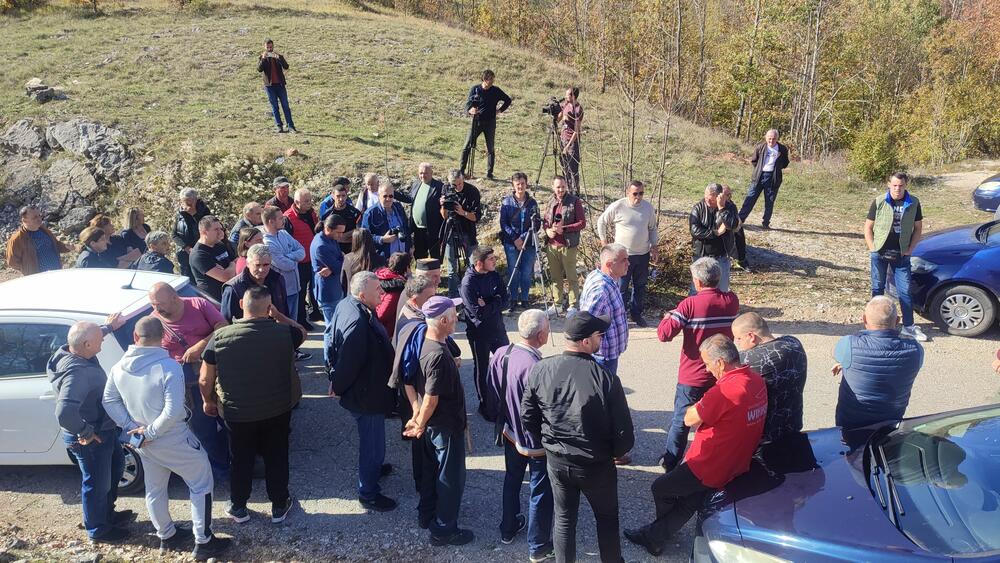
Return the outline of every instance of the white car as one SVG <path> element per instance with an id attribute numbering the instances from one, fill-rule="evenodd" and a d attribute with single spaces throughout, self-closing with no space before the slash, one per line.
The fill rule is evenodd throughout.
<path id="1" fill-rule="evenodd" d="M 126 348 L 131 344 L 135 322 L 152 311 L 147 294 L 155 282 L 168 282 L 182 296 L 206 296 L 191 285 L 187 277 L 143 271 L 106 269 L 69 269 L 41 273 L 0 283 L 0 465 L 73 465 L 74 461 L 64 444 L 55 414 L 55 395 L 46 373 L 46 364 L 53 352 L 66 343 L 69 328 L 77 321 L 91 321 L 101 325 L 109 314 L 117 312 L 127 319 L 121 328 L 106 336 L 98 359 L 106 372 L 121 358 Z M 139 456 L 124 442 L 126 469 L 119 486 L 120 492 L 129 493 L 142 489 L 142 469 Z"/>

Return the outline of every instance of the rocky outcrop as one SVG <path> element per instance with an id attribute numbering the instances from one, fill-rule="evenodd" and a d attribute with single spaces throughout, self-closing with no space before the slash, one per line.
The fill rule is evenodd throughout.
<path id="1" fill-rule="evenodd" d="M 46 144 L 54 150 L 64 150 L 85 159 L 94 165 L 96 173 L 111 181 L 119 179 L 122 167 L 129 162 L 128 150 L 122 142 L 122 135 L 119 130 L 94 122 L 81 119 L 75 119 L 70 121 L 52 124 L 45 131 Z"/>
<path id="2" fill-rule="evenodd" d="M 48 151 L 48 145 L 45 135 L 33 125 L 32 119 L 22 119 L 13 124 L 0 138 L 0 142 L 9 150 L 18 154 L 41 159 Z"/>

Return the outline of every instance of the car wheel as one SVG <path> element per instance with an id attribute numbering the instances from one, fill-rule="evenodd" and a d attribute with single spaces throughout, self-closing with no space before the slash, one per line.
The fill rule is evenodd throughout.
<path id="1" fill-rule="evenodd" d="M 941 290 L 934 296 L 931 306 L 931 312 L 935 320 L 942 329 L 949 334 L 966 337 L 975 337 L 983 334 L 993 327 L 995 316 L 995 306 L 993 298 L 986 292 L 976 287 L 961 285 L 956 285 Z"/>
<path id="2" fill-rule="evenodd" d="M 142 490 L 144 485 L 143 469 L 140 456 L 136 450 L 127 444 L 122 444 L 123 452 L 125 459 L 125 464 L 123 474 L 118 484 L 118 488 L 119 494 L 131 494 L 136 493 Z"/>

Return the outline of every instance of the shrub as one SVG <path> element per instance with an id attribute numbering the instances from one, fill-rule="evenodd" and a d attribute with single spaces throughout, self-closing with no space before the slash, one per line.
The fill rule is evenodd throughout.
<path id="1" fill-rule="evenodd" d="M 885 178 L 898 167 L 899 160 L 896 136 L 886 121 L 881 119 L 873 122 L 856 137 L 849 154 L 849 163 L 851 170 L 865 181 L 879 181 Z"/>

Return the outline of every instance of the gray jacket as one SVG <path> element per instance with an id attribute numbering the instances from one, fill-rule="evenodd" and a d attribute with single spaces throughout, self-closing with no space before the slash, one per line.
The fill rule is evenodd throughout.
<path id="1" fill-rule="evenodd" d="M 55 412 L 60 426 L 63 430 L 80 438 L 87 439 L 98 433 L 116 428 L 115 423 L 107 414 L 101 403 L 107 377 L 97 358 L 86 359 L 69 351 L 68 345 L 63 345 L 50 359 L 47 365 L 48 378 L 57 397 Z"/>
<path id="2" fill-rule="evenodd" d="M 145 427 L 144 435 L 147 441 L 182 432 L 187 428 L 184 422 L 186 418 L 184 375 L 182 367 L 162 347 L 129 346 L 123 357 L 111 370 L 103 394 L 103 405 L 109 416 L 126 432 L 139 427 Z"/>
<path id="3" fill-rule="evenodd" d="M 300 288 L 298 269 L 298 263 L 304 259 L 306 254 L 304 247 L 284 229 L 281 229 L 274 235 L 263 232 L 263 240 L 270 250 L 272 258 L 272 269 L 281 274 L 285 282 L 287 295 L 293 295 L 298 293 Z"/>

